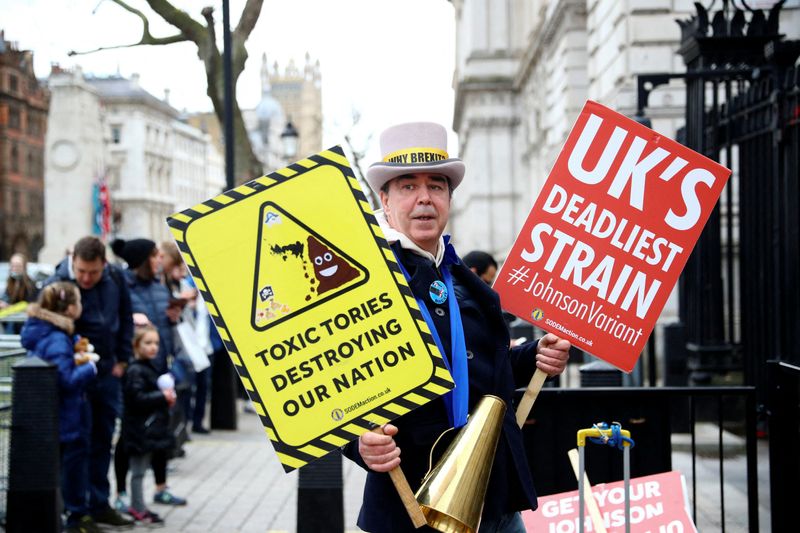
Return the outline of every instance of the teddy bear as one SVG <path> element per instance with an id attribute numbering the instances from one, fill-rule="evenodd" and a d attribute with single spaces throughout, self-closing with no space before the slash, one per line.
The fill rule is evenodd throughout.
<path id="1" fill-rule="evenodd" d="M 91 361 L 95 362 L 99 361 L 99 355 L 94 352 L 94 346 L 90 343 L 88 338 L 81 336 L 77 336 L 74 345 L 74 358 L 76 366 L 79 366 L 87 363 Z"/>

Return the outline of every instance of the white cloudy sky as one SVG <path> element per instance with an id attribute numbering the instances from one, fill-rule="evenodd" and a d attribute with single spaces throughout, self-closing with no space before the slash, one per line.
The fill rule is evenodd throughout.
<path id="1" fill-rule="evenodd" d="M 324 145 L 340 143 L 343 127 L 347 125 L 354 107 L 362 114 L 362 125 L 353 138 L 375 134 L 369 154 L 377 158 L 377 133 L 389 124 L 411 120 L 434 120 L 450 128 L 452 123 L 455 26 L 453 5 L 446 0 L 265 0 L 262 14 L 247 44 L 250 57 L 239 83 L 237 97 L 242 108 L 255 107 L 260 96 L 259 71 L 262 53 L 284 66 L 291 57 L 302 67 L 306 51 L 321 63 L 323 85 Z M 67 67 L 80 64 L 86 73 L 100 75 L 140 73 L 142 86 L 156 96 L 163 96 L 165 87 L 171 90 L 170 103 L 177 108 L 195 111 L 212 109 L 205 92 L 204 70 L 192 43 L 110 50 L 71 58 L 66 52 L 139 41 L 141 33 L 140 19 L 109 0 L 0 0 L 3 15 L 0 24 L 7 40 L 16 41 L 21 48 L 33 50 L 36 75 L 45 78 L 54 62 Z M 174 4 L 201 21 L 200 10 L 212 4 L 220 26 L 222 18 L 222 0 L 172 0 Z M 173 34 L 173 30 L 154 15 L 151 30 L 157 37 Z M 231 23 L 234 28 L 245 0 L 230 0 Z M 149 13 L 145 0 L 127 0 L 128 4 Z M 455 138 L 451 131 L 450 152 L 456 152 Z"/>

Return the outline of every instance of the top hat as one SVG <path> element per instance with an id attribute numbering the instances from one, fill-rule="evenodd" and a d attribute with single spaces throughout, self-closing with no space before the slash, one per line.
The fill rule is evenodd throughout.
<path id="1" fill-rule="evenodd" d="M 414 122 L 395 125 L 384 130 L 380 137 L 382 161 L 370 165 L 367 171 L 367 180 L 372 190 L 378 193 L 385 184 L 392 179 L 404 175 L 423 172 L 440 174 L 447 177 L 453 190 L 460 184 L 463 179 L 465 168 L 463 161 L 458 158 L 450 158 L 447 152 L 447 134 L 445 128 L 439 124 L 428 122 Z"/>

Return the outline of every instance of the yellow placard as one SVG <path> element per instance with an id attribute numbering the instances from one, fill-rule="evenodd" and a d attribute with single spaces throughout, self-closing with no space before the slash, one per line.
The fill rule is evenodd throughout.
<path id="1" fill-rule="evenodd" d="M 229 353 L 287 473 L 344 445 L 375 425 L 395 418 L 449 391 L 454 385 L 428 328 L 341 148 L 337 146 L 232 190 L 167 218 L 172 232 Z"/>
<path id="2" fill-rule="evenodd" d="M 25 312 L 29 303 L 25 301 L 21 301 L 14 304 L 12 304 L 0 310 L 0 318 L 4 318 L 4 317 L 19 313 Z"/>

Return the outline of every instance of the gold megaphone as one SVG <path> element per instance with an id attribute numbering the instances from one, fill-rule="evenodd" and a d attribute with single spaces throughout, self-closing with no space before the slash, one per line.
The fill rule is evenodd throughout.
<path id="1" fill-rule="evenodd" d="M 486 395 L 479 402 L 467 422 L 447 449 L 436 467 L 428 472 L 416 497 L 429 526 L 441 532 L 450 533 L 476 533 L 483 508 L 484 499 L 506 408 L 504 401 L 496 396 Z"/>

